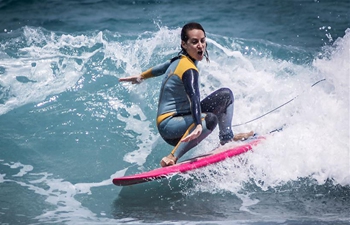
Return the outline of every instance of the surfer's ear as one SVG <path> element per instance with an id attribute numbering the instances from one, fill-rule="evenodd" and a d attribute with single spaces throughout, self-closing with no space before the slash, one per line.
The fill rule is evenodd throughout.
<path id="1" fill-rule="evenodd" d="M 185 41 L 181 41 L 181 45 L 182 49 L 187 50 L 187 43 Z"/>

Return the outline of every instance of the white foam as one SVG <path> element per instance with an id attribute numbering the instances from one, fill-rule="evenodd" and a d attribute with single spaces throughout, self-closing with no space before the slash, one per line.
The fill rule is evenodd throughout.
<path id="1" fill-rule="evenodd" d="M 137 134 L 136 138 L 135 143 L 137 143 L 138 149 L 132 150 L 125 155 L 123 159 L 127 162 L 131 163 L 135 163 L 139 165 L 143 165 L 146 159 L 148 154 L 152 151 L 152 145 L 156 137 L 154 133 L 153 129 L 150 123 L 150 119 L 146 117 L 142 110 L 139 106 L 135 104 L 131 104 L 131 106 L 127 106 L 117 99 L 112 99 L 114 100 L 110 100 L 110 104 L 114 109 L 118 111 L 122 109 L 126 110 L 130 114 L 126 117 L 120 114 L 117 115 L 117 118 L 121 121 L 125 122 L 126 126 L 124 127 L 125 131 L 131 131 Z"/>
<path id="2" fill-rule="evenodd" d="M 6 177 L 6 174 L 0 174 L 0 182 L 13 182 L 34 192 L 34 193 L 44 197 L 46 202 L 52 205 L 52 207 L 48 208 L 40 215 L 35 217 L 35 219 L 42 223 L 53 223 L 78 224 L 93 224 L 97 222 L 101 222 L 105 224 L 111 224 L 116 222 L 116 220 L 105 218 L 105 213 L 102 212 L 98 215 L 94 213 L 82 205 L 75 197 L 82 194 L 91 194 L 91 188 L 93 188 L 112 185 L 112 177 L 119 177 L 124 175 L 127 169 L 117 171 L 108 178 L 100 182 L 82 183 L 72 184 L 71 182 L 61 179 L 53 178 L 53 175 L 45 172 L 39 173 L 23 173 L 22 176 L 25 176 L 25 180 L 21 179 L 15 179 L 16 174 L 13 179 Z M 33 166 L 26 165 L 26 166 L 19 162 L 15 163 L 3 163 L 1 164 L 15 170 L 22 167 L 23 168 L 30 167 L 33 171 Z"/>
<path id="3" fill-rule="evenodd" d="M 235 107 L 234 124 L 248 121 L 261 115 L 292 99 L 290 103 L 258 120 L 243 126 L 235 127 L 234 131 L 241 131 L 254 130 L 262 134 L 286 124 L 282 132 L 270 136 L 260 145 L 254 148 L 254 151 L 205 169 L 201 169 L 196 176 L 202 177 L 196 184 L 195 191 L 215 193 L 225 191 L 235 193 L 238 197 L 243 185 L 252 181 L 262 189 L 275 188 L 292 181 L 297 181 L 301 178 L 313 178 L 320 186 L 328 180 L 332 180 L 334 184 L 350 185 L 350 173 L 349 120 L 349 56 L 350 30 L 346 30 L 346 35 L 335 42 L 334 46 L 325 49 L 325 57 L 315 59 L 312 65 L 299 65 L 286 61 L 279 61 L 269 58 L 246 57 L 254 67 L 246 66 L 246 60 L 237 60 L 229 58 L 222 63 L 215 58 L 222 59 L 221 55 L 212 57 L 210 64 L 200 63 L 205 69 L 201 81 L 203 88 L 202 93 L 206 94 L 223 85 L 232 89 L 235 94 Z M 217 141 L 217 137 L 211 135 L 208 139 L 202 142 L 210 145 L 200 145 L 201 150 L 209 151 L 214 145 L 210 142 Z M 247 210 L 246 204 L 254 203 L 255 199 L 250 199 L 245 196 L 241 210 Z M 327 79 L 312 87 L 315 82 L 323 78 Z M 233 71 L 231 64 L 236 63 Z M 222 52 L 227 55 L 227 50 Z"/>
<path id="4" fill-rule="evenodd" d="M 29 172 L 33 170 L 33 166 L 29 165 L 25 165 L 19 162 L 12 162 L 10 163 L 4 163 L 2 164 L 11 167 L 9 168 L 16 169 L 21 168 L 20 171 L 16 174 L 12 176 L 16 177 L 21 177 L 25 175 Z"/>
<path id="5" fill-rule="evenodd" d="M 239 197 L 242 201 L 242 202 L 241 206 L 239 210 L 242 211 L 249 212 L 250 214 L 254 214 L 254 212 L 253 212 L 248 208 L 259 203 L 260 201 L 257 199 L 253 199 L 249 196 L 252 194 L 245 194 L 247 195 L 241 194 L 236 193 L 237 197 Z"/>
<path id="6" fill-rule="evenodd" d="M 336 41 L 333 47 L 324 50 L 323 54 L 328 56 L 321 59 L 315 59 L 312 65 L 306 64 L 297 64 L 292 61 L 275 59 L 266 54 L 251 54 L 241 55 L 237 46 L 241 45 L 232 40 L 227 39 L 225 46 L 220 44 L 213 38 L 208 37 L 208 41 L 211 45 L 210 63 L 199 62 L 201 89 L 201 97 L 203 98 L 215 90 L 224 86 L 230 88 L 235 93 L 235 110 L 233 124 L 240 124 L 260 116 L 291 100 L 293 100 L 281 108 L 255 121 L 242 126 L 234 127 L 234 132 L 240 132 L 254 130 L 260 133 L 266 133 L 287 124 L 284 131 L 272 138 L 256 149 L 256 154 L 249 161 L 255 172 L 245 171 L 241 181 L 247 181 L 252 177 L 256 180 L 262 180 L 265 188 L 269 186 L 274 186 L 303 177 L 314 177 L 321 185 L 327 179 L 331 179 L 338 183 L 346 185 L 350 183 L 348 175 L 341 171 L 349 171 L 349 57 L 349 30 L 345 36 Z M 126 123 L 125 129 L 137 133 L 136 137 L 138 142 L 143 143 L 138 149 L 125 155 L 124 160 L 141 165 L 155 142 L 157 131 L 153 130 L 153 125 L 148 122 L 154 118 L 149 118 L 137 104 L 147 100 L 148 96 L 143 96 L 144 92 L 149 94 L 149 88 L 159 87 L 158 78 L 145 81 L 142 85 L 123 85 L 132 94 L 138 98 L 130 100 L 137 103 L 127 106 L 120 100 L 116 101 L 114 107 L 124 108 L 130 115 L 126 116 L 118 115 L 118 119 Z M 152 66 L 158 62 L 163 62 L 173 48 L 178 48 L 179 43 L 175 43 L 177 33 L 164 28 L 150 37 L 146 34 L 132 43 L 136 49 L 143 47 L 143 52 L 130 52 L 128 46 L 119 45 L 126 53 L 119 57 L 119 51 L 115 51 L 114 55 L 118 60 L 124 58 L 126 72 L 136 74 Z M 217 145 L 217 130 L 191 152 L 207 152 Z M 161 55 L 162 60 L 154 56 L 154 50 L 162 48 L 161 53 L 157 52 L 156 56 Z M 327 79 L 312 87 L 310 86 L 322 78 Z M 153 95 L 158 90 L 151 90 Z M 257 49 L 247 49 L 253 51 Z"/>
<path id="7" fill-rule="evenodd" d="M 0 105 L 0 115 L 1 115 L 13 109 L 29 103 L 33 103 L 43 101 L 46 97 L 61 93 L 68 89 L 73 88 L 84 73 L 84 63 L 98 51 L 86 52 L 77 53 L 76 49 L 82 47 L 88 48 L 100 42 L 101 38 L 101 33 L 92 38 L 82 35 L 75 36 L 71 35 L 58 35 L 52 32 L 48 33 L 38 28 L 24 27 L 24 36 L 22 42 L 26 43 L 24 47 L 19 47 L 16 53 L 19 57 L 3 57 L 0 66 L 4 68 L 4 72 L 0 77 L 0 85 L 6 92 L 5 96 L 1 96 L 5 103 Z M 4 44 L 4 48 L 10 48 L 14 45 L 18 46 L 15 39 Z"/>
<path id="8" fill-rule="evenodd" d="M 93 188 L 105 186 L 111 185 L 111 180 L 116 177 L 123 177 L 128 168 L 126 168 L 119 171 L 117 171 L 113 174 L 107 179 L 100 182 L 86 183 L 78 183 L 74 185 L 75 190 L 80 194 L 91 194 L 91 188 Z"/>

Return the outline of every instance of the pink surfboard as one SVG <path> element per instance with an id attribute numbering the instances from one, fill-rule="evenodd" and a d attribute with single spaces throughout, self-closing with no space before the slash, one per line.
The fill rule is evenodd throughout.
<path id="1" fill-rule="evenodd" d="M 228 149 L 224 149 L 221 147 L 207 154 L 195 157 L 171 166 L 160 168 L 155 169 L 151 171 L 141 173 L 133 175 L 120 177 L 113 179 L 113 183 L 118 186 L 124 186 L 136 184 L 150 181 L 163 178 L 174 175 L 180 173 L 184 173 L 196 169 L 220 162 L 228 158 L 230 158 L 248 151 L 250 150 L 264 139 L 263 136 L 255 139 L 242 142 L 243 144 L 238 146 L 232 147 Z"/>

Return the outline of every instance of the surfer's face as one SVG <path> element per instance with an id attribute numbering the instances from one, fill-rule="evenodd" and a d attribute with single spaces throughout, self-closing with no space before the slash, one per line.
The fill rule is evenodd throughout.
<path id="1" fill-rule="evenodd" d="M 199 29 L 191 29 L 193 30 L 188 30 L 187 33 L 188 38 L 187 42 L 183 41 L 182 42 L 181 44 L 184 49 L 186 50 L 187 54 L 195 60 L 200 61 L 203 59 L 206 48 L 206 39 L 205 35 L 203 31 Z"/>

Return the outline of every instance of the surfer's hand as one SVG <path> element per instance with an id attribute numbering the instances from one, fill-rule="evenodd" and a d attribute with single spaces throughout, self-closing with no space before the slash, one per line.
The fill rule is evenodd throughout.
<path id="1" fill-rule="evenodd" d="M 143 78 L 142 79 L 141 75 L 135 75 L 137 76 L 132 76 L 121 78 L 118 80 L 121 82 L 131 82 L 133 84 L 138 84 L 142 82 Z"/>
<path id="2" fill-rule="evenodd" d="M 202 129 L 203 129 L 201 124 L 198 124 L 194 130 L 187 136 L 180 141 L 184 142 L 188 142 L 199 137 L 201 135 L 202 131 Z"/>

